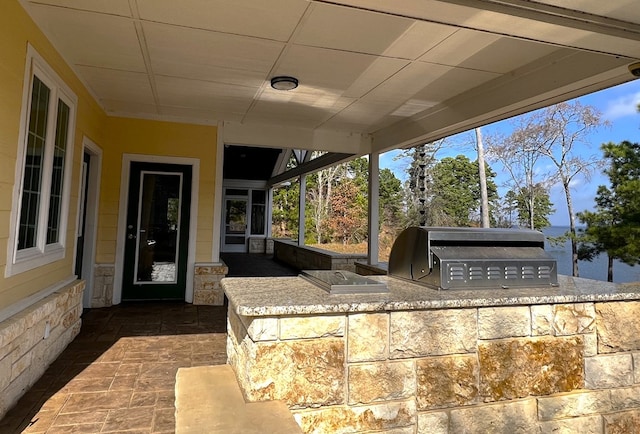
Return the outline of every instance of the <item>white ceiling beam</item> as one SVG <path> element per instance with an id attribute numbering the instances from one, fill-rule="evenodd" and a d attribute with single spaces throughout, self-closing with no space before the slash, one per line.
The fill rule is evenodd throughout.
<path id="1" fill-rule="evenodd" d="M 640 25 L 634 23 L 603 16 L 543 3 L 533 2 L 529 0 L 438 0 L 442 2 L 489 11 L 562 26 L 562 27 L 588 31 L 593 33 L 633 40 L 640 41 Z"/>
<path id="2" fill-rule="evenodd" d="M 369 134 L 325 130 L 290 127 L 283 127 L 279 125 L 247 125 L 235 122 L 224 122 L 224 143 L 228 144 L 248 146 L 258 146 L 276 148 L 284 148 L 303 149 L 313 151 L 328 151 L 362 155 L 370 152 L 371 148 L 372 138 Z"/>

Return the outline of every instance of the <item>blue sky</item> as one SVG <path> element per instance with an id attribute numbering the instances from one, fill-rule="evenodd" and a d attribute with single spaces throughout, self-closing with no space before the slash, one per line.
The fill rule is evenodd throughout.
<path id="1" fill-rule="evenodd" d="M 630 82 L 579 98 L 582 104 L 593 106 L 601 112 L 603 118 L 610 123 L 610 127 L 603 127 L 589 137 L 590 146 L 582 149 L 583 155 L 602 155 L 600 148 L 601 144 L 609 142 L 618 143 L 625 140 L 636 142 L 640 141 L 640 113 L 636 110 L 640 100 L 640 80 L 635 80 Z M 593 176 L 590 181 L 578 178 L 573 186 L 572 193 L 574 208 L 576 212 L 593 208 L 595 195 L 598 185 L 608 184 L 608 178 L 601 173 Z M 478 158 L 471 146 L 464 144 L 476 140 L 472 132 L 466 132 L 451 138 L 451 143 L 456 144 L 450 149 L 441 151 L 436 157 L 440 158 L 462 154 L 466 154 L 472 159 Z M 561 226 L 568 225 L 568 216 L 564 194 L 560 186 L 556 186 L 549 192 L 556 211 L 550 218 L 552 225 Z M 390 168 L 398 178 L 404 181 L 406 177 L 405 169 L 409 161 L 393 159 L 398 155 L 398 151 L 391 151 L 380 156 L 380 168 Z M 508 135 L 512 128 L 510 120 L 506 120 L 482 127 L 483 136 L 499 132 Z M 498 173 L 497 184 L 501 183 L 500 167 L 492 163 L 492 169 Z"/>

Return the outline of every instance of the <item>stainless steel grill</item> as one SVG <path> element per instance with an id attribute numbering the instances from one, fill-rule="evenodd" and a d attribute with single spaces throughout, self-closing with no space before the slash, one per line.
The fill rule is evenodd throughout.
<path id="1" fill-rule="evenodd" d="M 388 270 L 389 275 L 439 289 L 507 288 L 515 287 L 557 286 L 557 274 L 556 261 L 544 249 L 544 235 L 538 231 L 514 229 L 454 228 L 434 227 L 410 227 L 402 232 L 395 241 L 390 254 Z"/>

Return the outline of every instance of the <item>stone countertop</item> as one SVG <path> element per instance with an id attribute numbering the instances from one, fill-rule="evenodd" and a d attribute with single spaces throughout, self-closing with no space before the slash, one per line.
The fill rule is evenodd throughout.
<path id="1" fill-rule="evenodd" d="M 487 307 L 605 301 L 640 300 L 640 283 L 618 284 L 566 276 L 558 276 L 559 287 L 496 289 L 456 290 L 438 290 L 414 284 L 410 282 L 386 276 L 366 276 L 387 283 L 390 292 L 381 294 L 331 295 L 319 287 L 300 277 L 223 278 L 222 286 L 237 314 L 245 316 L 278 316 L 365 312 L 397 311 L 433 309 Z"/>

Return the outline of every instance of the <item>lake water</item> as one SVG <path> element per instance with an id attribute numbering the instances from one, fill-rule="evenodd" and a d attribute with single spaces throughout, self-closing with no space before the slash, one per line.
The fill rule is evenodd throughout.
<path id="1" fill-rule="evenodd" d="M 607 260 L 606 255 L 600 255 L 591 262 L 585 261 L 579 261 L 578 265 L 580 277 L 605 281 L 607 280 Z M 551 254 L 556 259 L 558 268 L 558 274 L 571 275 L 572 271 L 571 254 L 571 247 L 568 240 L 564 245 L 551 245 L 545 242 L 545 250 Z M 614 262 L 613 277 L 614 282 L 620 283 L 640 281 L 640 266 L 630 266 L 617 260 Z M 564 227 L 552 226 L 541 231 L 548 237 L 556 237 L 561 235 L 568 231 L 569 227 Z"/>

